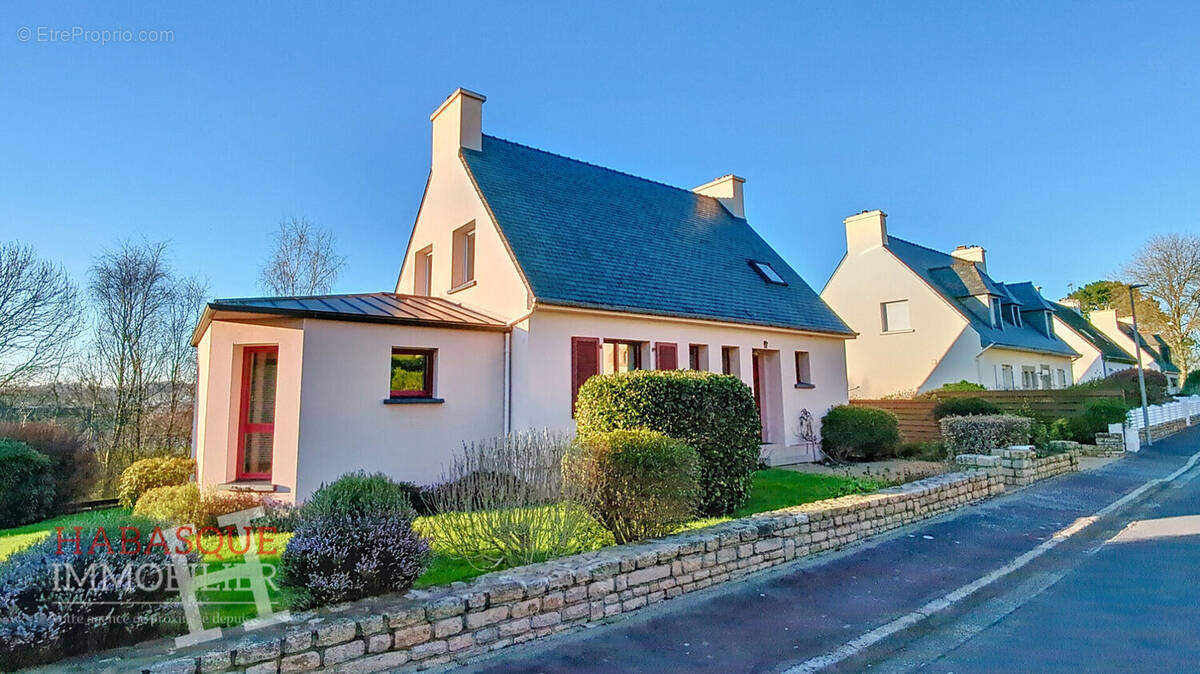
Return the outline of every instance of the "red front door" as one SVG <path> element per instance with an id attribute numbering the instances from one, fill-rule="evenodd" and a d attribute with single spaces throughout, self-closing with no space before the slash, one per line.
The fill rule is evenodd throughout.
<path id="1" fill-rule="evenodd" d="M 254 346 L 244 348 L 238 440 L 237 480 L 267 480 L 271 479 L 278 358 L 278 346 Z"/>

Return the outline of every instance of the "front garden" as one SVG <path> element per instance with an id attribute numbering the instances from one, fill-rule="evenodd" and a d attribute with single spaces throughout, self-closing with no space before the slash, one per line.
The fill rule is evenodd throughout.
<path id="1" fill-rule="evenodd" d="M 71 621 L 53 593 L 52 564 L 73 564 L 79 573 L 98 558 L 125 568 L 150 566 L 168 572 L 167 548 L 133 544 L 134 554 L 123 554 L 130 526 L 141 532 L 182 524 L 196 524 L 188 561 L 216 570 L 242 561 L 241 553 L 217 527 L 218 517 L 262 504 L 266 514 L 252 524 L 276 531 L 259 558 L 276 570 L 269 594 L 274 608 L 304 609 L 468 579 L 483 573 L 716 524 L 737 517 L 880 488 L 883 481 L 758 469 L 758 417 L 749 388 L 734 377 L 694 372 L 639 372 L 594 378 L 580 389 L 577 438 L 545 433 L 520 434 L 467 446 L 446 468 L 446 479 L 428 488 L 396 483 L 381 475 L 350 474 L 322 487 L 299 509 L 249 494 L 201 490 L 192 481 L 195 467 L 189 459 L 165 458 L 140 461 L 121 475 L 121 508 L 59 517 L 0 530 L 0 652 L 0 662 L 6 669 L 128 643 L 180 629 L 163 614 L 179 612 L 166 590 L 112 585 L 77 599 L 74 614 L 125 612 L 127 620 Z M 250 589 L 215 587 L 200 593 L 205 625 L 228 627 L 256 615 Z M 59 551 L 59 529 L 83 542 L 77 554 Z M 45 510 L 31 509 L 6 523 L 27 522 Z M 121 530 L 92 551 L 102 530 Z M 38 461 L 23 448 L 17 452 L 25 463 Z M 118 609 L 95 608 L 89 601 L 101 601 Z"/>

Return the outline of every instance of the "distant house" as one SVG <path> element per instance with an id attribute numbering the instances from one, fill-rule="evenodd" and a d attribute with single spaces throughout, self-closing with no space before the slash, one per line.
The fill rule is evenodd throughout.
<path id="1" fill-rule="evenodd" d="M 1003 284 L 988 275 L 984 248 L 963 246 L 947 254 L 887 234 L 886 215 L 877 209 L 845 219 L 847 251 L 820 296 L 859 334 L 846 348 L 851 398 L 872 398 L 909 391 L 925 391 L 964 380 L 992 389 L 1044 389 L 1064 387 L 1072 383 L 1072 361 L 1080 355 L 1055 333 L 1054 307 L 1044 299 L 1032 283 Z"/>
<path id="2" fill-rule="evenodd" d="M 1141 331 L 1141 335 L 1134 332 L 1131 318 L 1117 316 L 1116 310 L 1094 310 L 1088 313 L 1091 323 L 1111 340 L 1129 353 L 1136 354 L 1135 349 L 1140 349 L 1143 367 L 1164 373 L 1168 382 L 1168 392 L 1172 394 L 1179 392 L 1181 371 L 1173 362 L 1170 348 L 1159 335 Z"/>
<path id="3" fill-rule="evenodd" d="M 844 342 L 854 334 L 744 218 L 743 180 L 730 174 L 689 191 L 482 134 L 483 96 L 459 89 L 432 113 L 432 167 L 409 243 L 395 250 L 403 265 L 393 292 L 318 297 L 217 300 L 208 306 L 194 336 L 200 354 L 195 446 L 202 485 L 275 491 L 303 500 L 322 483 L 354 469 L 385 472 L 398 479 L 426 483 L 437 480 L 442 466 L 463 443 L 525 429 L 573 430 L 573 403 L 579 386 L 594 374 L 643 369 L 693 369 L 733 374 L 752 387 L 760 412 L 766 453 L 774 461 L 815 459 L 817 447 L 801 422 L 847 400 Z"/>
<path id="4" fill-rule="evenodd" d="M 1074 383 L 1078 383 L 1103 378 L 1116 372 L 1137 366 L 1135 358 L 1108 337 L 1098 328 L 1082 315 L 1078 300 L 1062 299 L 1057 302 L 1048 303 L 1054 308 L 1055 333 L 1081 356 L 1074 364 Z"/>

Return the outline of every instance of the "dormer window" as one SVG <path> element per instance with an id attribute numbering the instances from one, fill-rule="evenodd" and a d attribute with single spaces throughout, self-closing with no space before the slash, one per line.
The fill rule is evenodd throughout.
<path id="1" fill-rule="evenodd" d="M 1044 313 L 1046 324 L 1046 335 L 1052 337 L 1054 336 L 1053 325 L 1052 313 L 1048 311 Z"/>
<path id="2" fill-rule="evenodd" d="M 751 260 L 750 264 L 763 278 L 768 283 L 787 286 L 786 281 L 774 270 L 770 263 Z"/>
<path id="3" fill-rule="evenodd" d="M 1021 321 L 1021 314 L 1018 305 L 1010 305 L 1012 318 L 1012 322 L 1016 327 L 1020 328 L 1022 324 Z"/>
<path id="4" fill-rule="evenodd" d="M 991 298 L 991 319 L 992 327 L 995 328 L 1003 329 L 1002 320 L 1001 301 L 996 298 Z"/>

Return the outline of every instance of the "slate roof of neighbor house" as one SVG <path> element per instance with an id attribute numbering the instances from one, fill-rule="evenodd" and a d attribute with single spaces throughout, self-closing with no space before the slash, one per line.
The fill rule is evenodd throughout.
<path id="1" fill-rule="evenodd" d="M 372 293 L 311 296 L 242 298 L 220 299 L 209 302 L 195 334 L 200 335 L 215 311 L 228 311 L 335 320 L 504 331 L 508 326 L 501 320 L 442 298 L 407 295 L 385 292 Z"/>
<path id="2" fill-rule="evenodd" d="M 997 283 L 973 263 L 965 262 L 950 255 L 894 237 L 888 236 L 887 247 L 900 261 L 911 269 L 961 313 L 980 336 L 982 348 L 994 346 L 1073 357 L 1079 355 L 1057 336 L 1051 337 L 1038 330 L 1032 323 L 1024 322 L 1020 327 L 1002 321 L 1002 328 L 993 328 L 982 306 L 976 312 L 968 302 L 978 302 L 971 299 L 974 290 L 1025 305 L 1019 294 L 1021 284 L 1006 285 Z M 1040 298 L 1040 294 L 1030 284 L 1029 288 Z"/>
<path id="3" fill-rule="evenodd" d="M 1135 358 L 1110 339 L 1089 321 L 1071 307 L 1054 302 L 1049 302 L 1056 316 L 1083 339 L 1088 342 L 1100 352 L 1105 360 L 1130 364 L 1136 364 Z"/>
<path id="4" fill-rule="evenodd" d="M 760 325 L 848 336 L 854 334 L 797 273 L 743 219 L 732 216 L 717 199 L 490 136 L 483 135 L 481 151 L 463 149 L 464 160 L 539 303 Z M 750 264 L 751 260 L 768 263 L 787 285 L 768 283 Z"/>
<path id="5" fill-rule="evenodd" d="M 1154 360 L 1162 372 L 1171 373 L 1179 373 L 1180 371 L 1172 362 L 1163 358 L 1161 350 L 1158 346 L 1152 346 L 1150 342 L 1144 334 L 1136 334 L 1130 324 L 1118 321 L 1119 328 L 1131 339 L 1134 339 Z M 1155 340 L 1162 343 L 1161 337 L 1154 335 Z"/>

